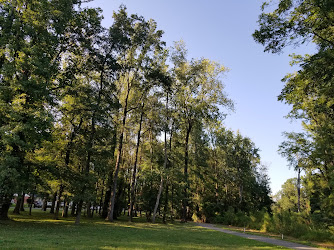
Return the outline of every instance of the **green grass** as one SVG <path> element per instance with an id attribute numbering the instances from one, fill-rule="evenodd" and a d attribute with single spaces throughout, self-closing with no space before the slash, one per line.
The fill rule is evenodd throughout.
<path id="1" fill-rule="evenodd" d="M 262 236 L 275 239 L 281 239 L 282 235 L 277 234 L 273 233 L 260 231 L 261 230 L 249 229 L 247 228 L 245 232 L 244 232 L 244 228 L 240 227 L 223 225 L 219 224 L 215 224 L 216 227 L 233 231 L 238 232 L 247 233 L 245 234 Z M 305 245 L 313 247 L 317 247 L 334 248 L 334 246 L 332 242 L 319 242 L 315 241 L 303 240 L 296 238 L 290 236 L 284 235 L 284 240 L 287 241 Z"/>
<path id="2" fill-rule="evenodd" d="M 113 249 L 117 248 L 122 249 L 287 249 L 255 241 L 246 239 L 199 227 L 192 223 L 183 224 L 176 222 L 173 224 L 155 224 L 144 222 L 140 219 L 133 223 L 127 222 L 125 218 L 113 223 L 109 223 L 97 218 L 92 219 L 82 218 L 82 223 L 78 226 L 74 225 L 74 218 L 53 220 L 51 215 L 47 212 L 43 212 L 39 210 L 33 210 L 33 215 L 29 216 L 26 211 L 21 215 L 11 215 L 11 221 L 4 222 L 0 222 L 0 249 Z"/>

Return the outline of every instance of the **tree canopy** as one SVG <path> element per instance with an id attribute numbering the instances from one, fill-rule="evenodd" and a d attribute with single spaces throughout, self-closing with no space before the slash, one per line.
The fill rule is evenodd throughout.
<path id="1" fill-rule="evenodd" d="M 292 63 L 299 65 L 300 69 L 295 73 L 287 75 L 283 80 L 285 85 L 278 99 L 292 106 L 292 109 L 288 116 L 297 119 L 301 119 L 305 132 L 301 134 L 287 133 L 288 140 L 281 145 L 281 152 L 292 162 L 300 161 L 303 157 L 304 164 L 298 165 L 306 171 L 308 182 L 316 182 L 320 190 L 310 192 L 312 202 L 319 203 L 312 205 L 333 222 L 333 211 L 334 206 L 333 197 L 334 149 L 333 145 L 334 137 L 333 123 L 334 119 L 333 63 L 334 43 L 333 27 L 334 15 L 334 1 L 305 0 L 301 1 L 293 0 L 281 0 L 272 12 L 264 12 L 269 3 L 265 3 L 262 8 L 263 12 L 259 18 L 259 29 L 254 32 L 253 36 L 256 41 L 264 45 L 266 52 L 279 53 L 286 47 L 291 45 L 298 46 L 310 41 L 316 45 L 316 52 L 311 55 L 293 55 Z"/>

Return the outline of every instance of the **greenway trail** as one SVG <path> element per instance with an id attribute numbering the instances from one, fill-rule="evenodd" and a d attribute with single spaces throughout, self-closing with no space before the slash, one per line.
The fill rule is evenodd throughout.
<path id="1" fill-rule="evenodd" d="M 246 234 L 228 230 L 216 227 L 214 225 L 205 223 L 197 223 L 199 226 L 218 231 L 225 233 L 230 234 L 241 237 L 254 240 L 271 244 L 285 247 L 293 249 L 304 250 L 319 250 L 319 248 L 317 248 L 300 244 L 276 239 L 270 238 L 254 235 Z"/>

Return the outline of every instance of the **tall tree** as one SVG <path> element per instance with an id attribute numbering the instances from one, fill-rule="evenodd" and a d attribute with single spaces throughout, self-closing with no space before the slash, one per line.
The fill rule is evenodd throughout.
<path id="1" fill-rule="evenodd" d="M 182 122 L 182 132 L 184 135 L 184 178 L 183 182 L 184 186 L 184 191 L 182 205 L 183 209 L 182 216 L 182 220 L 186 221 L 188 216 L 187 212 L 189 209 L 188 204 L 189 196 L 188 198 L 189 181 L 188 177 L 189 153 L 189 141 L 192 130 L 197 122 L 202 123 L 221 119 L 222 115 L 219 110 L 218 104 L 219 105 L 227 107 L 231 107 L 232 103 L 227 97 L 223 91 L 223 85 L 221 81 L 221 75 L 227 70 L 224 66 L 206 59 L 187 61 L 187 52 L 183 42 L 175 43 L 175 49 L 172 55 L 172 59 L 174 66 L 173 72 L 176 83 L 175 92 L 176 96 L 175 101 L 178 108 L 178 114 L 179 118 Z"/>
<path id="2" fill-rule="evenodd" d="M 334 139 L 333 120 L 334 122 L 333 89 L 333 77 L 334 35 L 333 37 L 334 6 L 333 2 L 329 0 L 320 1 L 316 0 L 305 0 L 301 1 L 293 0 L 280 0 L 275 10 L 269 13 L 264 12 L 267 2 L 262 7 L 263 12 L 259 18 L 259 22 L 260 28 L 254 32 L 253 36 L 255 40 L 265 46 L 265 50 L 274 53 L 278 53 L 283 50 L 286 46 L 293 45 L 297 46 L 309 41 L 313 42 L 316 46 L 316 50 L 313 55 L 306 55 L 304 56 L 294 55 L 292 63 L 300 65 L 300 70 L 294 74 L 287 75 L 283 80 L 286 83 L 278 99 L 292 105 L 292 110 L 288 116 L 302 120 L 304 128 L 310 137 L 314 148 L 312 154 L 314 169 L 321 169 L 322 180 L 327 183 L 323 187 L 322 192 L 324 197 L 328 197 L 333 191 L 334 148 L 332 143 Z M 326 199 L 324 212 L 333 219 L 333 214 L 329 211 L 334 209 L 334 203 Z M 318 175 L 314 170 L 313 175 Z"/>
<path id="3" fill-rule="evenodd" d="M 0 8 L 0 21 L 1 31 L 0 51 L 1 85 L 0 98 L 1 106 L 0 113 L 0 145 L 1 149 L 0 164 L 0 219 L 6 219 L 11 198 L 14 193 L 19 193 L 25 189 L 36 166 L 31 163 L 30 159 L 34 157 L 33 152 L 40 147 L 42 142 L 50 138 L 50 130 L 52 123 L 52 117 L 50 106 L 53 102 L 52 88 L 58 83 L 54 80 L 60 66 L 60 55 L 63 50 L 63 40 L 70 21 L 73 17 L 78 1 L 48 1 L 2 1 Z"/>
<path id="4" fill-rule="evenodd" d="M 116 160 L 113 179 L 113 183 L 108 220 L 113 222 L 114 216 L 114 211 L 118 176 L 120 168 L 126 122 L 129 112 L 138 106 L 136 102 L 136 98 L 131 98 L 134 91 L 141 89 L 141 84 L 147 76 L 146 72 L 152 57 L 152 53 L 159 50 L 163 44 L 160 40 L 163 32 L 157 29 L 156 24 L 153 20 L 147 21 L 142 17 L 135 15 L 128 16 L 125 8 L 123 5 L 118 13 L 114 13 L 115 23 L 112 25 L 122 27 L 123 35 L 127 43 L 127 46 L 123 54 L 120 54 L 118 61 L 121 66 L 121 70 L 116 84 L 120 102 L 122 106 L 120 114 L 119 135 Z"/>

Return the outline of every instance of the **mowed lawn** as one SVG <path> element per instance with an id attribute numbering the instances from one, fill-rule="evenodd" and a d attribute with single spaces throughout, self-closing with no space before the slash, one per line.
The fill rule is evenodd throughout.
<path id="1" fill-rule="evenodd" d="M 133 222 L 127 222 L 125 218 L 113 223 L 106 222 L 96 217 L 93 219 L 82 218 L 82 223 L 78 226 L 74 225 L 74 218 L 55 220 L 54 221 L 49 213 L 34 209 L 32 217 L 25 212 L 20 215 L 11 215 L 11 221 L 4 222 L 0 222 L 0 249 L 116 249 L 114 248 L 123 249 L 287 249 L 282 247 L 274 246 L 251 240 L 245 239 L 215 231 L 210 230 L 199 227 L 192 223 L 182 224 L 178 222 L 171 224 L 154 224 L 145 222 L 140 218 Z"/>

